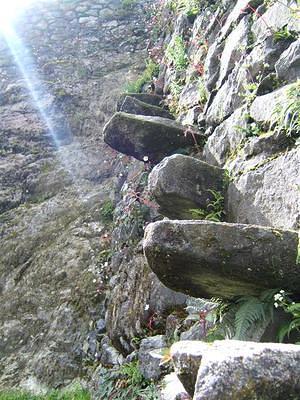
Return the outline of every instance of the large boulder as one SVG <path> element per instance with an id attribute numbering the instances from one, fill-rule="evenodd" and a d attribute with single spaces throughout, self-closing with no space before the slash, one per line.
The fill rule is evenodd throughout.
<path id="1" fill-rule="evenodd" d="M 154 105 L 148 104 L 134 97 L 127 95 L 129 96 L 126 96 L 122 104 L 120 105 L 119 110 L 120 111 L 132 114 L 151 116 L 157 116 L 171 119 L 175 119 L 174 118 L 171 113 L 164 109 L 160 107 Z"/>
<path id="2" fill-rule="evenodd" d="M 254 294 L 268 288 L 280 287 L 299 294 L 300 275 L 299 267 L 296 263 L 298 242 L 298 233 L 294 231 L 285 231 L 251 225 L 220 223 L 205 221 L 173 221 L 165 220 L 152 223 L 146 228 L 144 243 L 144 250 L 149 266 L 165 285 L 175 290 L 182 291 L 196 297 L 208 298 L 213 296 L 227 298 L 241 295 Z"/>
<path id="3" fill-rule="evenodd" d="M 199 341 L 180 341 L 172 345 L 171 350 L 171 354 L 172 360 L 174 364 L 175 371 L 178 377 L 182 383 L 186 391 L 193 397 L 198 370 L 201 363 L 202 357 L 205 352 L 210 350 L 211 345 L 207 343 Z"/>
<path id="4" fill-rule="evenodd" d="M 206 214 L 210 211 L 208 206 L 214 201 L 214 193 L 218 192 L 223 195 L 224 187 L 224 170 L 210 165 L 204 162 L 192 157 L 177 154 L 166 158 L 153 169 L 149 177 L 149 188 L 151 192 L 160 206 L 160 212 L 164 215 L 170 218 L 187 219 L 197 219 L 197 215 L 193 215 L 193 210 L 200 209 Z"/>
<path id="5" fill-rule="evenodd" d="M 224 341 L 217 341 L 203 354 L 195 388 L 194 400 L 247 400 L 262 399 L 266 400 L 299 399 L 300 385 L 300 347 L 296 345 L 268 343 L 255 343 L 230 340 Z"/>
<path id="6" fill-rule="evenodd" d="M 183 148 L 194 145 L 199 135 L 186 133 L 186 129 L 181 125 L 176 122 L 166 118 L 137 115 L 129 114 L 117 111 L 104 128 L 104 141 L 113 148 L 118 151 L 136 158 L 142 161 L 147 157 L 149 161 L 155 163 L 160 161 L 165 157 Z"/>

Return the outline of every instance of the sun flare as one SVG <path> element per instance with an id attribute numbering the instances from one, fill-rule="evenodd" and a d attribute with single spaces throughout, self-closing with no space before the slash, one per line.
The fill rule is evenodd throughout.
<path id="1" fill-rule="evenodd" d="M 0 0 L 0 28 L 2 31 L 6 29 L 16 18 L 25 8 L 36 0 Z"/>

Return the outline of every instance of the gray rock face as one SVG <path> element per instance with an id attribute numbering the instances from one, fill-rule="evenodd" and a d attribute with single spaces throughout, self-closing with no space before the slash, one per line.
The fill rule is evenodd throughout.
<path id="1" fill-rule="evenodd" d="M 297 231 L 282 231 L 258 226 L 237 224 L 219 223 L 204 221 L 159 221 L 148 225 L 145 232 L 144 249 L 147 260 L 150 267 L 165 285 L 175 290 L 182 291 L 196 297 L 202 297 L 206 298 L 214 296 L 228 298 L 240 295 L 253 294 L 267 288 L 283 287 L 295 293 L 299 292 L 300 275 L 299 268 L 296 264 L 298 241 Z"/>
<path id="2" fill-rule="evenodd" d="M 217 87 L 220 87 L 225 79 L 235 66 L 242 58 L 246 53 L 246 49 L 248 42 L 248 34 L 250 25 L 249 22 L 249 16 L 245 16 L 241 21 L 235 29 L 231 33 L 228 37 L 225 42 L 225 46 L 220 60 L 220 69 L 219 78 L 217 83 Z"/>
<path id="3" fill-rule="evenodd" d="M 230 117 L 217 127 L 213 133 L 208 139 L 204 147 L 204 155 L 205 159 L 209 164 L 219 166 L 224 166 L 227 160 L 235 153 L 246 137 L 245 129 L 247 125 L 246 118 L 247 111 L 246 106 L 235 111 Z"/>
<path id="4" fill-rule="evenodd" d="M 229 184 L 228 193 L 228 203 L 227 216 L 229 221 L 235 221 L 241 223 L 257 224 L 285 229 L 299 229 L 300 225 L 300 207 L 299 178 L 300 150 L 299 147 L 277 156 L 268 155 L 256 161 L 251 165 L 247 165 L 247 170 L 244 166 L 244 173 Z M 276 141 L 276 146 L 280 146 L 280 141 Z M 270 149 L 270 143 L 266 146 Z"/>
<path id="5" fill-rule="evenodd" d="M 140 370 L 143 375 L 146 379 L 157 379 L 161 376 L 162 372 L 160 365 L 164 353 L 167 349 L 167 345 L 166 338 L 162 335 L 146 338 L 141 341 L 138 358 Z"/>
<path id="6" fill-rule="evenodd" d="M 175 119 L 174 118 L 168 111 L 156 106 L 151 105 L 143 102 L 134 97 L 128 96 L 126 96 L 123 102 L 119 108 L 119 111 L 125 112 L 126 113 L 143 115 L 148 116 L 155 116 L 167 118 L 171 119 Z"/>
<path id="7" fill-rule="evenodd" d="M 191 146 L 195 144 L 191 135 L 185 135 L 185 131 L 184 127 L 174 121 L 164 118 L 159 117 L 139 116 L 118 112 L 111 119 L 106 125 L 104 129 L 104 141 L 114 149 L 143 161 L 144 157 L 148 157 L 149 161 L 155 163 L 161 161 L 164 157 L 169 155 L 181 148 Z"/>
<path id="8" fill-rule="evenodd" d="M 194 400 L 252 400 L 258 398 L 269 400 L 295 399 L 299 399 L 300 383 L 299 377 L 300 371 L 300 351 L 299 346 L 286 344 L 258 343 L 235 341 L 232 340 L 228 341 L 216 341 L 203 355 L 196 383 Z"/>
<path id="9" fill-rule="evenodd" d="M 279 79 L 284 79 L 291 82 L 300 78 L 300 39 L 291 44 L 289 48 L 284 52 L 283 52 L 281 56 L 275 65 L 276 72 Z"/>
<path id="10" fill-rule="evenodd" d="M 197 218 L 191 210 L 201 208 L 205 212 L 209 212 L 207 207 L 214 199 L 213 192 L 218 192 L 223 195 L 224 187 L 224 172 L 221 168 L 214 167 L 204 162 L 188 156 L 180 155 L 174 155 L 165 159 L 153 169 L 149 177 L 149 190 L 154 196 L 160 207 L 160 212 L 164 215 L 170 218 L 187 219 L 192 219 Z"/>
<path id="11" fill-rule="evenodd" d="M 175 372 L 182 383 L 186 391 L 192 396 L 194 395 L 195 387 L 195 382 L 196 384 L 198 370 L 204 353 L 210 350 L 211 345 L 200 341 L 181 341 L 172 345 L 171 350 L 171 355 L 173 363 L 175 368 Z"/>
<path id="12" fill-rule="evenodd" d="M 280 103 L 284 102 L 285 97 L 291 85 L 287 85 L 273 92 L 260 96 L 256 97 L 250 107 L 250 116 L 257 122 L 262 122 L 269 123 L 274 119 L 274 115 L 276 112 L 276 108 Z"/>

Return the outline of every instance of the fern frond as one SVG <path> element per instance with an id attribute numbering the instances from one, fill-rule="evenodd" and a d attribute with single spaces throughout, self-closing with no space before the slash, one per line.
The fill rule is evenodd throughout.
<path id="1" fill-rule="evenodd" d="M 256 322 L 260 320 L 266 321 L 266 316 L 265 309 L 264 305 L 258 298 L 250 296 L 240 298 L 237 302 L 240 305 L 236 313 L 235 318 L 235 332 L 234 339 L 241 340 L 246 340 L 248 331 L 251 326 Z"/>

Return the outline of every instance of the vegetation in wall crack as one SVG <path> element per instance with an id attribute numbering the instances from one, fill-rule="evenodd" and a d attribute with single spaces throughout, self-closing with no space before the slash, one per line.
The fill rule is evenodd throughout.
<path id="1" fill-rule="evenodd" d="M 289 29 L 287 26 L 284 26 L 284 27 L 277 31 L 273 33 L 273 35 L 275 43 L 281 41 L 285 40 L 286 41 L 294 41 L 298 39 L 299 37 L 299 33 Z"/>
<path id="2" fill-rule="evenodd" d="M 97 399 L 102 400 L 159 400 L 158 392 L 154 383 L 144 378 L 140 371 L 138 362 L 135 361 L 124 365 L 110 369 L 102 369 L 100 372 L 101 379 L 97 395 Z"/>
<path id="3" fill-rule="evenodd" d="M 166 50 L 166 56 L 168 63 L 173 65 L 176 71 L 183 71 L 187 68 L 188 64 L 188 57 L 186 53 L 186 47 L 183 39 L 182 36 L 175 36 L 171 41 L 168 46 Z"/>
<path id="4" fill-rule="evenodd" d="M 102 205 L 100 209 L 100 217 L 103 223 L 111 223 L 113 220 L 114 206 L 112 201 L 110 200 L 106 200 Z"/>
<path id="5" fill-rule="evenodd" d="M 201 1 L 197 0 L 168 0 L 166 6 L 171 10 L 177 13 L 182 13 L 188 16 L 189 17 L 193 17 L 200 13 L 201 7 Z"/>
<path id="6" fill-rule="evenodd" d="M 284 291 L 285 290 L 281 290 L 274 295 L 274 299 L 275 303 L 274 304 L 276 308 L 280 307 L 288 314 L 291 316 L 291 320 L 282 325 L 278 333 L 278 338 L 281 343 L 287 335 L 289 337 L 292 332 L 297 339 L 296 344 L 300 344 L 300 302 L 295 302 L 291 299 L 290 294 Z"/>
<path id="7" fill-rule="evenodd" d="M 144 85 L 149 84 L 152 82 L 153 78 L 157 76 L 159 72 L 159 65 L 152 60 L 148 60 L 146 63 L 146 68 L 142 75 L 135 80 L 136 81 L 129 82 L 125 85 L 124 90 L 127 93 L 138 93 L 142 91 Z"/>
<path id="8" fill-rule="evenodd" d="M 271 129 L 273 128 L 278 131 L 282 131 L 286 133 L 286 135 L 291 137 L 296 138 L 300 137 L 300 79 L 289 88 L 285 96 L 280 97 L 280 102 L 278 102 L 272 117 Z"/>
<path id="9" fill-rule="evenodd" d="M 217 304 L 217 307 L 213 308 L 212 311 L 207 314 L 206 319 L 214 325 L 213 329 L 209 331 L 208 330 L 207 339 L 209 341 L 221 338 L 241 340 L 247 340 L 251 339 L 256 330 L 260 327 L 264 328 L 273 320 L 274 306 L 274 295 L 279 289 L 271 289 L 262 292 L 259 296 L 243 296 L 238 298 L 230 303 L 226 303 L 218 299 L 211 299 L 210 303 L 212 302 Z"/>
<path id="10" fill-rule="evenodd" d="M 189 210 L 192 215 L 193 219 L 200 219 L 212 221 L 216 222 L 220 222 L 222 219 L 224 215 L 224 196 L 219 192 L 209 189 L 208 188 L 208 192 L 211 194 L 213 198 L 208 205 L 206 209 L 191 209 Z"/>

